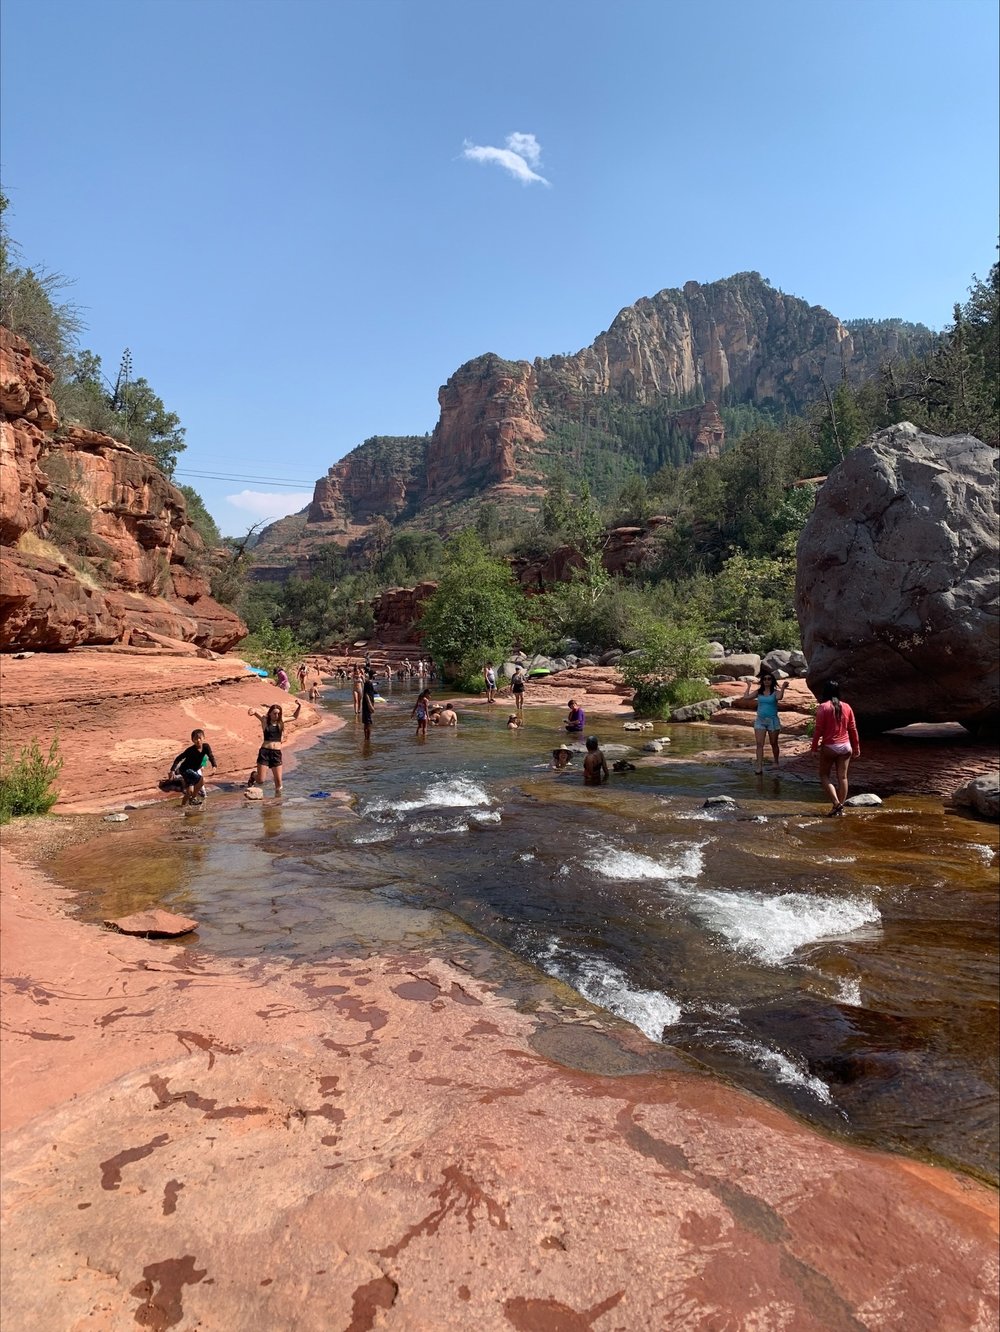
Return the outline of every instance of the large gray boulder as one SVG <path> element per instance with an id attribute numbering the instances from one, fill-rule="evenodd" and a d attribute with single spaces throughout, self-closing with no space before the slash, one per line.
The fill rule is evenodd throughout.
<path id="1" fill-rule="evenodd" d="M 879 432 L 852 453 L 827 477 L 798 543 L 796 603 L 811 688 L 817 690 L 825 679 L 835 678 L 864 730 L 877 731 L 921 721 L 959 721 L 975 732 L 989 733 L 1000 725 L 1000 592 L 998 588 L 998 449 L 969 436 L 935 437 L 904 423 Z"/>

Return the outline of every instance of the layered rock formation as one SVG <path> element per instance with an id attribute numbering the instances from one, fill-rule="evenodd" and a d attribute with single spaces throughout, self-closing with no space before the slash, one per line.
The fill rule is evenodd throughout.
<path id="1" fill-rule="evenodd" d="M 1000 725 L 1000 598 L 998 591 L 998 449 L 969 436 L 932 437 L 906 422 L 877 433 L 832 472 L 818 494 L 816 506 L 799 539 L 796 605 L 812 689 L 835 677 L 865 730 L 878 731 L 920 721 L 958 721 L 974 732 L 994 732 Z"/>
<path id="2" fill-rule="evenodd" d="M 133 632 L 142 629 L 223 652 L 247 633 L 241 619 L 211 598 L 208 575 L 211 557 L 188 519 L 184 495 L 163 476 L 152 459 L 109 437 L 73 426 L 56 434 L 57 414 L 49 392 L 53 375 L 31 356 L 27 342 L 0 328 L 0 532 L 4 549 L 0 581 L 0 628 L 6 648 L 63 649 L 84 644 L 128 642 Z"/>
<path id="3" fill-rule="evenodd" d="M 361 537 L 375 516 L 445 528 L 456 523 L 455 505 L 484 496 L 509 506 L 536 505 L 555 464 L 578 473 L 599 458 L 607 476 L 621 475 L 622 457 L 633 453 L 632 466 L 650 471 L 666 462 L 719 455 L 726 433 L 717 403 L 747 403 L 796 410 L 822 395 L 824 383 L 865 378 L 888 354 L 926 350 L 934 336 L 928 330 L 896 321 L 858 321 L 856 335 L 828 311 L 778 291 L 757 273 L 744 273 L 712 284 L 687 283 L 683 289 L 668 289 L 624 309 L 592 345 L 572 355 L 510 362 L 494 354 L 481 355 L 456 370 L 439 392 L 440 416 L 431 437 L 367 440 L 319 479 L 312 502 L 294 531 L 286 519 L 263 534 L 258 547 L 263 565 L 305 564 L 310 554 L 331 539 L 346 547 Z M 652 429 L 663 445 L 639 457 L 629 423 Z"/>

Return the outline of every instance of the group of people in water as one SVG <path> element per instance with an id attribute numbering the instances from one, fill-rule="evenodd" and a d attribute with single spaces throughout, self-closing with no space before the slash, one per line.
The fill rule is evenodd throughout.
<path id="1" fill-rule="evenodd" d="M 820 784 L 832 802 L 828 817 L 843 815 L 848 795 L 848 773 L 851 760 L 860 756 L 859 736 L 852 707 L 841 699 L 837 681 L 826 681 L 820 688 L 810 749 L 818 755 Z M 752 693 L 753 680 L 747 682 L 746 695 L 754 699 L 755 774 L 763 775 L 765 745 L 769 744 L 774 767 L 780 768 L 780 706 L 788 686 L 786 679 L 779 682 L 774 672 L 764 668 Z M 263 787 L 269 773 L 277 796 L 282 792 L 283 743 L 286 727 L 297 720 L 302 704 L 300 697 L 287 718 L 282 703 L 247 710 L 260 722 L 262 734 L 255 765 L 246 787 Z M 174 758 L 168 774 L 168 783 L 181 782 L 183 788 L 182 805 L 201 804 L 206 798 L 205 777 L 217 770 L 217 762 L 201 728 L 191 732 L 191 743 Z M 378 693 L 374 666 L 355 662 L 350 670 L 355 718 L 360 720 L 366 743 L 371 741 L 376 705 L 384 701 Z M 426 738 L 429 726 L 457 728 L 458 716 L 453 703 L 432 703 L 430 687 L 422 688 L 409 714 L 416 721 L 416 737 Z M 586 785 L 602 785 L 611 775 L 597 737 L 590 735 L 585 742 L 583 777 Z M 506 730 L 521 728 L 526 677 L 518 666 L 510 684 L 516 710 L 507 716 Z M 583 735 L 587 716 L 580 702 L 570 698 L 564 728 L 568 735 Z M 558 771 L 571 765 L 575 753 L 565 742 L 552 751 L 551 769 Z M 483 666 L 488 705 L 496 702 L 497 676 L 492 661 Z M 319 696 L 316 682 L 307 690 L 308 669 L 303 662 L 296 671 L 299 688 L 313 703 Z M 415 667 L 404 661 L 403 668 L 419 678 L 431 673 L 430 664 L 420 660 Z M 287 673 L 279 667 L 276 683 L 285 692 L 290 688 Z M 615 763 L 615 770 L 633 770 L 634 764 Z"/>

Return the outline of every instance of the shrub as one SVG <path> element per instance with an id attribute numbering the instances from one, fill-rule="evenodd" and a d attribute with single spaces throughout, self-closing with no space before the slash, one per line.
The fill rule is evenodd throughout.
<path id="1" fill-rule="evenodd" d="M 51 788 L 64 762 L 59 755 L 58 738 L 54 736 L 46 756 L 42 751 L 36 738 L 22 748 L 18 757 L 7 756 L 0 765 L 0 824 L 5 824 L 15 817 L 48 812 L 58 798 L 58 791 Z"/>
<path id="2" fill-rule="evenodd" d="M 306 654 L 306 650 L 288 628 L 276 628 L 269 622 L 265 620 L 256 631 L 243 639 L 238 648 L 239 654 L 248 664 L 265 669 L 273 676 L 279 667 L 284 667 L 290 678 L 294 692 L 294 669 L 296 662 Z"/>
<path id="3" fill-rule="evenodd" d="M 696 624 L 669 624 L 654 621 L 646 627 L 641 646 L 636 655 L 622 659 L 619 668 L 626 684 L 634 689 L 633 708 L 638 716 L 666 717 L 672 708 L 710 697 L 711 691 L 703 679 L 708 670 L 707 644 L 702 628 Z"/>

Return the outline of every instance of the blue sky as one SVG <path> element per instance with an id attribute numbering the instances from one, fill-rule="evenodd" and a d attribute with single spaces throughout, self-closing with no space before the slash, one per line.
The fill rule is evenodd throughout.
<path id="1" fill-rule="evenodd" d="M 487 350 L 515 359 L 577 350 L 608 326 L 621 307 L 663 288 L 756 268 L 777 286 L 846 317 L 895 315 L 941 327 L 975 271 L 987 272 L 997 244 L 997 21 L 995 0 L 690 0 L 350 0 L 3 0 L 2 167 L 13 232 L 27 258 L 71 276 L 89 326 L 84 338 L 113 372 L 123 347 L 188 429 L 177 477 L 198 487 L 226 533 L 298 506 L 316 477 L 368 435 L 429 432 L 437 419 L 437 389 L 461 363 Z M 307 484 L 202 480 L 185 474 L 199 470 Z"/>

